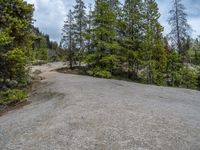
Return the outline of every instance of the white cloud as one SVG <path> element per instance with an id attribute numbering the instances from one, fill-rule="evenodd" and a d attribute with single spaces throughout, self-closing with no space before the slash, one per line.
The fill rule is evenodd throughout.
<path id="1" fill-rule="evenodd" d="M 76 0 L 25 0 L 28 2 L 34 4 L 35 8 L 34 17 L 36 19 L 35 26 L 39 27 L 42 32 L 49 34 L 51 39 L 59 42 L 61 37 L 61 30 L 67 13 L 69 9 L 71 9 L 75 1 Z M 188 21 L 189 23 L 192 27 L 194 31 L 193 36 L 199 35 L 200 33 L 200 5 L 200 1 L 198 0 L 183 0 L 183 2 L 187 8 L 186 10 L 189 16 L 188 17 Z M 161 23 L 165 28 L 164 34 L 165 34 L 169 33 L 170 29 L 169 24 L 168 26 L 167 20 L 169 17 L 168 13 L 172 4 L 171 0 L 156 0 L 158 3 L 159 8 L 161 15 L 160 21 Z M 95 1 L 93 0 L 84 0 L 86 7 L 89 3 L 93 3 Z"/>
<path id="2" fill-rule="evenodd" d="M 34 17 L 36 21 L 34 24 L 35 24 L 35 26 L 39 27 L 41 31 L 47 34 L 49 34 L 51 39 L 57 41 L 59 41 L 61 36 L 61 31 L 66 14 L 66 9 L 65 4 L 63 0 L 27 0 L 27 2 L 34 4 L 35 9 L 34 16 Z"/>
<path id="3" fill-rule="evenodd" d="M 191 26 L 193 30 L 193 35 L 192 33 L 193 37 L 198 37 L 196 36 L 200 35 L 200 18 L 191 18 L 190 20 L 189 18 L 189 23 Z"/>

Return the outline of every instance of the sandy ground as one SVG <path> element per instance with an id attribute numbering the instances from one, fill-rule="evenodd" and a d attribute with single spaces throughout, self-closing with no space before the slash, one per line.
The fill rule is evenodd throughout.
<path id="1" fill-rule="evenodd" d="M 62 63 L 55 63 L 32 68 L 42 70 L 42 74 L 46 79 L 37 85 L 30 98 L 31 104 L 24 107 L 18 110 L 13 110 L 0 118 L 0 150 L 200 150 L 200 92 L 191 90 L 172 88 L 160 87 L 140 84 L 123 81 L 101 79 L 84 76 L 59 73 L 51 70 L 64 66 Z"/>

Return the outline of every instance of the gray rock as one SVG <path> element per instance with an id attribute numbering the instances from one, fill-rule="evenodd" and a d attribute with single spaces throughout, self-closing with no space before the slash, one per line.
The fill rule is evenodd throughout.
<path id="1" fill-rule="evenodd" d="M 36 70 L 32 73 L 38 75 L 42 73 L 42 71 L 40 70 Z"/>

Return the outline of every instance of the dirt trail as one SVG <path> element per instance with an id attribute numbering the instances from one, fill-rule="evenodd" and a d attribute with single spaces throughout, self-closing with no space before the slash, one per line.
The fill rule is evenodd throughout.
<path id="1" fill-rule="evenodd" d="M 59 73 L 51 70 L 58 68 L 63 67 L 63 63 L 55 63 L 36 67 L 32 69 L 40 69 L 45 78 L 36 88 L 30 98 L 31 104 L 19 110 L 13 110 L 0 118 L 0 150 L 200 150 L 200 92 L 191 90 L 160 87 L 140 84 L 123 81 L 101 79 L 83 76 Z"/>

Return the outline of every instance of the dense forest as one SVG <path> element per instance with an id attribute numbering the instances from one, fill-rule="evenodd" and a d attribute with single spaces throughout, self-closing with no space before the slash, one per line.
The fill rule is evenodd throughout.
<path id="1" fill-rule="evenodd" d="M 43 63 L 51 61 L 50 62 L 54 61 L 63 60 L 65 59 L 63 53 L 64 53 L 62 49 L 60 47 L 57 42 L 55 42 L 51 41 L 49 35 L 45 34 L 38 30 L 40 29 L 33 26 L 32 28 L 33 32 L 35 35 L 35 37 L 32 44 L 32 50 L 33 54 L 31 56 L 33 61 L 34 60 L 39 60 L 41 63 L 42 61 L 45 62 Z"/>
<path id="2" fill-rule="evenodd" d="M 73 64 L 81 63 L 86 65 L 84 69 L 86 70 L 87 74 L 98 77 L 109 78 L 122 78 L 144 83 L 168 86 L 191 88 L 195 89 L 200 88 L 200 75 L 199 71 L 200 59 L 200 38 L 193 39 L 190 35 L 191 29 L 187 21 L 187 16 L 185 12 L 185 8 L 181 0 L 175 0 L 170 11 L 170 17 L 168 21 L 171 26 L 171 32 L 165 36 L 162 34 L 164 29 L 159 22 L 160 15 L 158 6 L 155 0 L 125 0 L 124 4 L 122 4 L 117 0 L 96 0 L 93 9 L 90 4 L 87 9 L 83 1 L 84 0 L 76 0 L 76 4 L 74 5 L 73 9 L 68 12 L 67 18 L 64 24 L 62 32 L 63 32 L 62 47 L 66 49 L 68 54 L 68 59 L 70 62 L 70 68 L 73 69 Z"/>
<path id="3" fill-rule="evenodd" d="M 59 45 L 57 43 L 50 40 L 49 36 L 43 33 L 37 28 L 33 26 L 33 18 L 34 6 L 22 0 L 14 0 L 10 1 L 4 0 L 0 0 L 0 104 L 6 104 L 15 102 L 26 98 L 27 94 L 26 88 L 30 81 L 30 66 L 39 62 L 43 62 L 64 60 L 69 62 L 69 69 L 79 68 L 84 70 L 86 74 L 97 77 L 123 79 L 143 83 L 196 89 L 200 89 L 200 37 L 191 37 L 191 29 L 187 21 L 187 16 L 185 12 L 185 8 L 181 0 L 175 0 L 169 12 L 170 14 L 168 21 L 171 26 L 171 31 L 168 35 L 163 35 L 164 28 L 159 22 L 160 15 L 158 6 L 155 0 L 126 0 L 123 4 L 116 0 L 95 0 L 92 8 L 92 4 L 86 7 L 83 0 L 77 0 L 73 8 L 69 11 L 62 30 L 62 39 Z"/>

